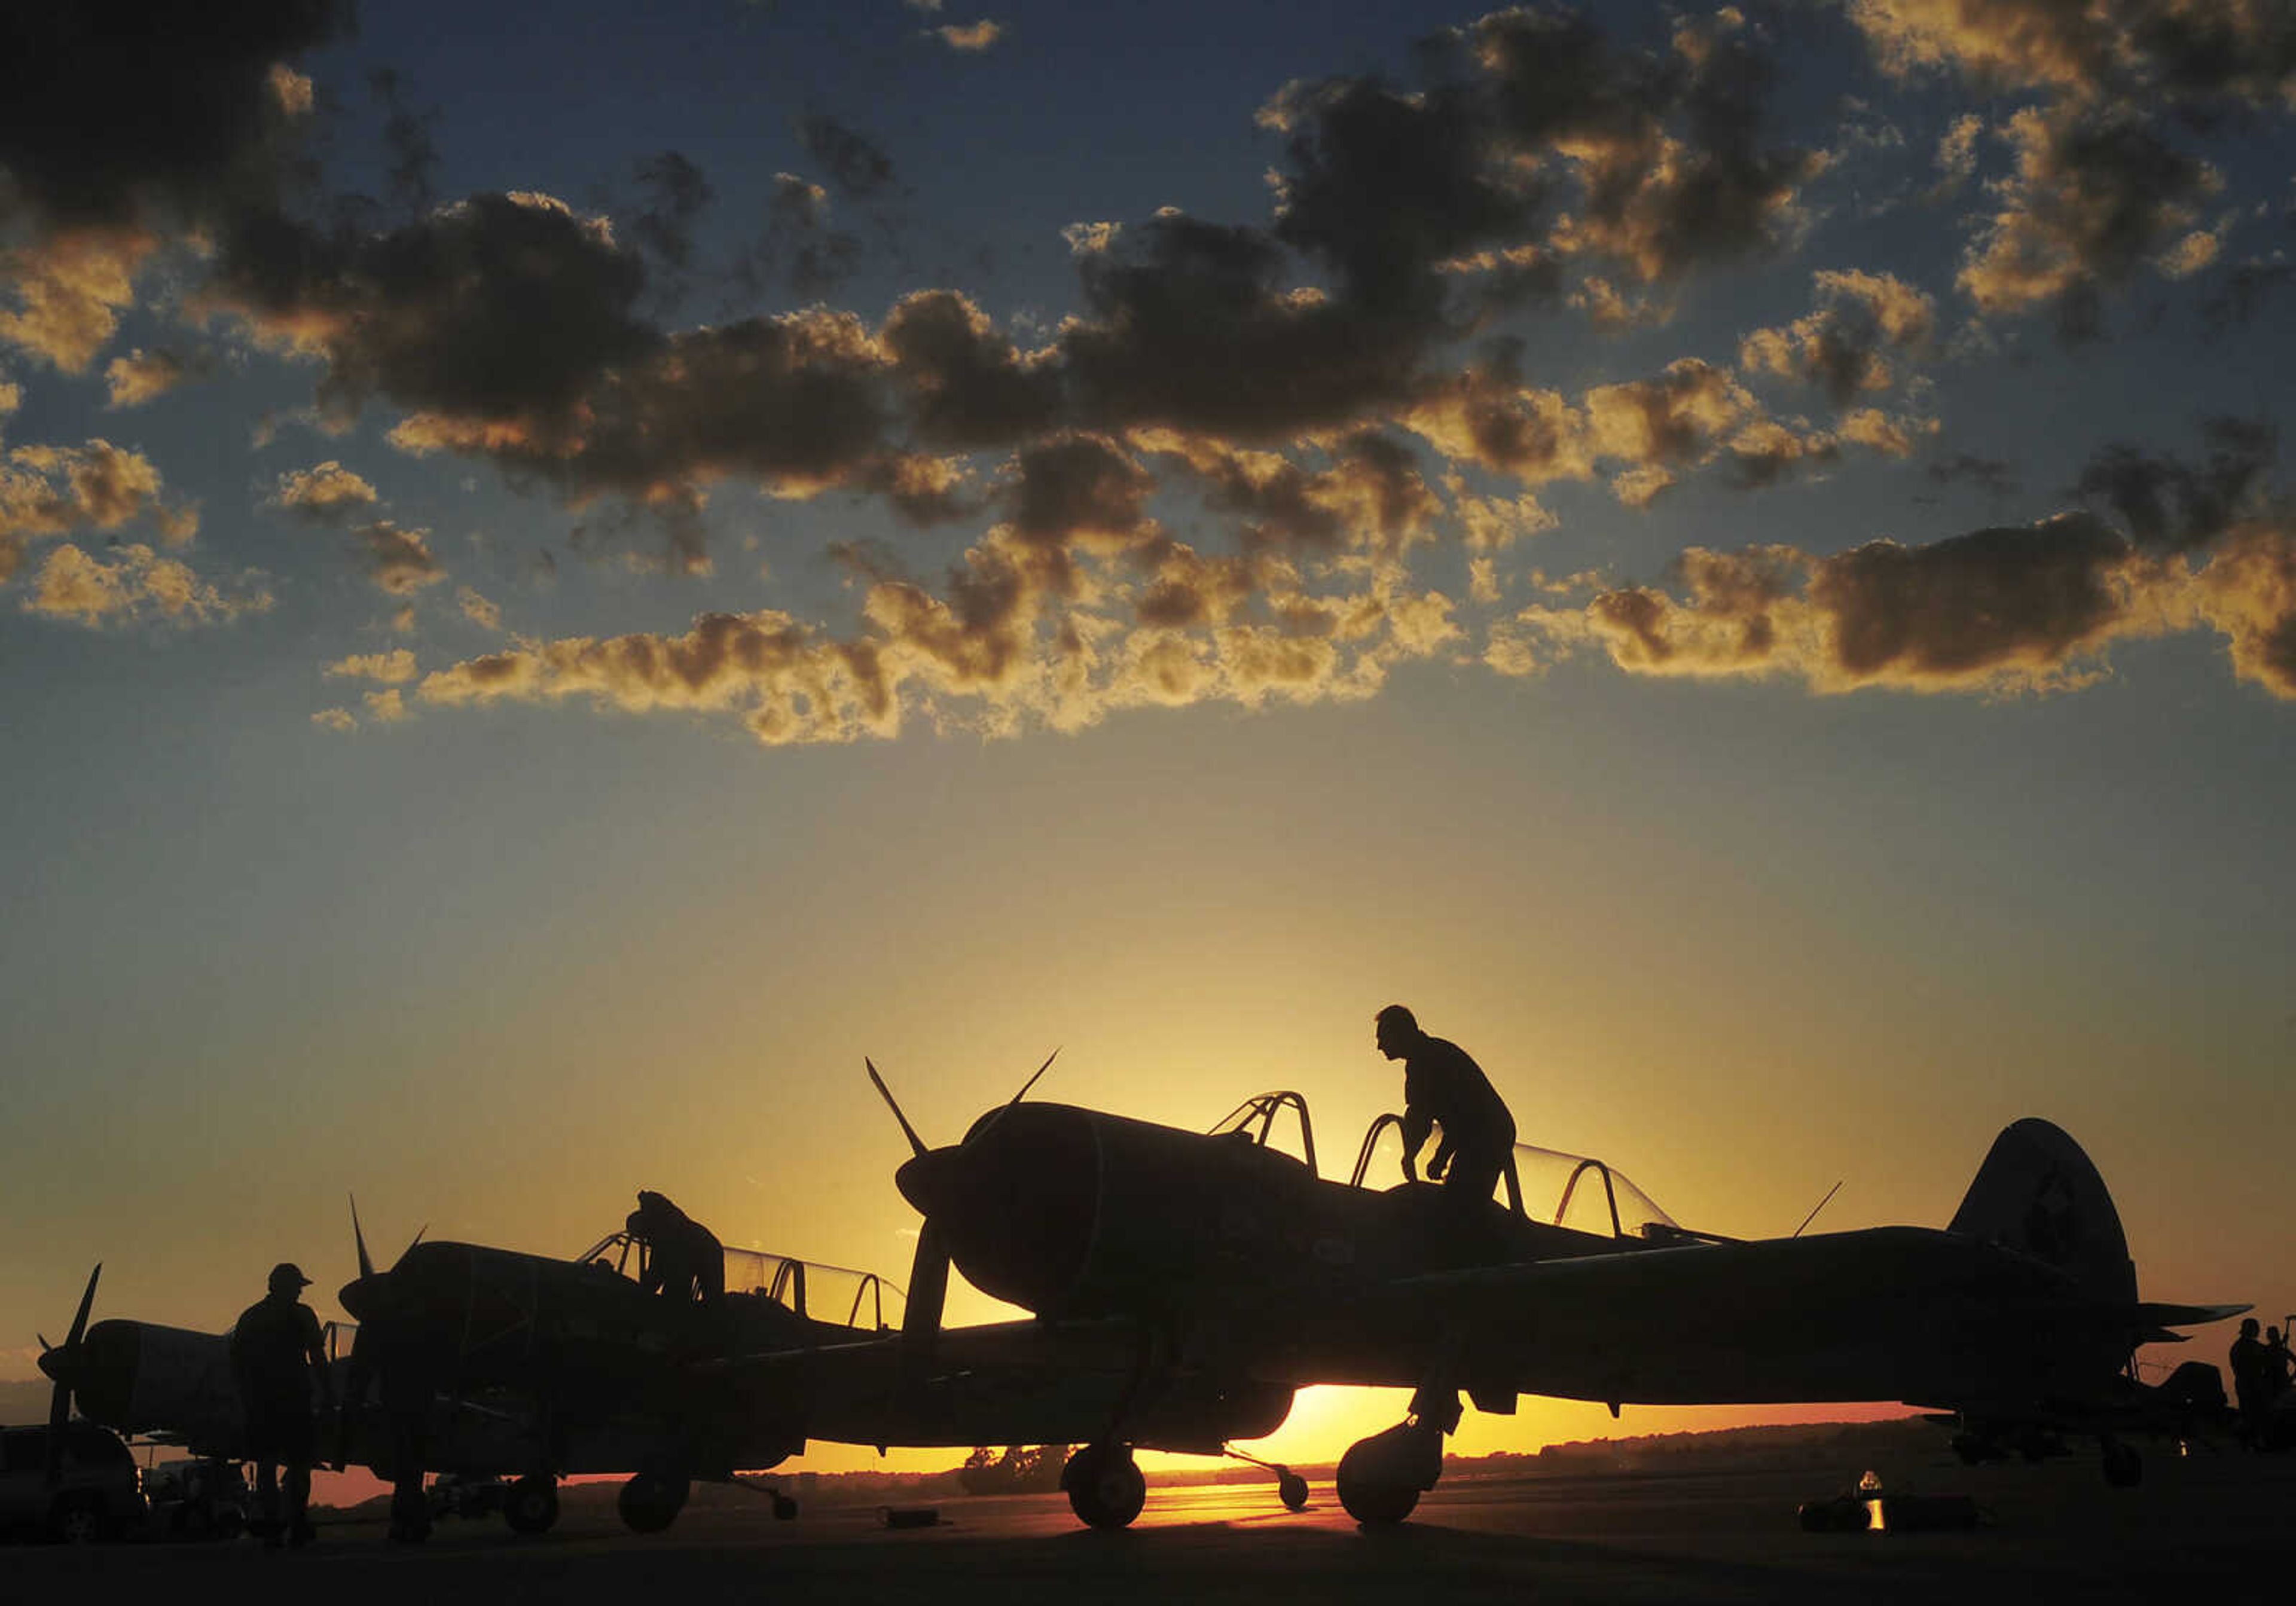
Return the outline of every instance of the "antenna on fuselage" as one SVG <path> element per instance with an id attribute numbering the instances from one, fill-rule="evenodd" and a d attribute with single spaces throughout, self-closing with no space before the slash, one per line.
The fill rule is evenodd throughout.
<path id="1" fill-rule="evenodd" d="M 1789 1238 L 1798 1238 L 1801 1233 L 1840 1190 L 1846 1179 L 1838 1180 L 1806 1217 Z"/>

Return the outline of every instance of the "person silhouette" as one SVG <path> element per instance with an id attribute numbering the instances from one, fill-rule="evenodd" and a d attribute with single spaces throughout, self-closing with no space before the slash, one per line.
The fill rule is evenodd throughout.
<path id="1" fill-rule="evenodd" d="M 650 1191 L 639 1192 L 639 1208 L 629 1215 L 625 1226 L 631 1235 L 646 1242 L 649 1251 L 640 1287 L 682 1304 L 698 1299 L 706 1313 L 714 1315 L 722 1309 L 725 1283 L 724 1250 L 720 1241 L 709 1229 L 689 1217 L 664 1195 Z"/>
<path id="2" fill-rule="evenodd" d="M 266 1296 L 242 1314 L 232 1332 L 230 1346 L 233 1372 L 245 1414 L 250 1451 L 257 1467 L 257 1495 L 267 1524 L 265 1545 L 276 1550 L 283 1542 L 300 1546 L 315 1536 L 308 1515 L 311 1471 L 316 1457 L 316 1417 L 314 1411 L 314 1386 L 323 1405 L 332 1396 L 324 1341 L 316 1315 L 299 1297 L 309 1282 L 293 1263 L 279 1263 L 268 1274 Z M 282 1512 L 278 1466 L 284 1465 L 285 1511 Z"/>
<path id="3" fill-rule="evenodd" d="M 1402 1164 L 1406 1181 L 1418 1181 L 1416 1158 L 1434 1128 L 1440 1127 L 1441 1139 L 1427 1167 L 1428 1178 L 1443 1184 L 1447 1196 L 1471 1200 L 1490 1200 L 1496 1184 L 1511 1159 L 1516 1128 L 1509 1110 L 1477 1063 L 1456 1044 L 1424 1032 L 1409 1009 L 1398 1004 L 1382 1009 L 1375 1018 L 1375 1045 L 1387 1059 L 1405 1062 L 1405 1105 L 1401 1130 L 1405 1149 Z"/>
<path id="4" fill-rule="evenodd" d="M 2243 1320 L 2238 1335 L 2230 1347 L 2228 1356 L 2239 1414 L 2238 1438 L 2244 1448 L 2261 1447 L 2266 1413 L 2271 1402 L 2270 1354 L 2258 1337 L 2259 1323 L 2255 1317 Z"/>

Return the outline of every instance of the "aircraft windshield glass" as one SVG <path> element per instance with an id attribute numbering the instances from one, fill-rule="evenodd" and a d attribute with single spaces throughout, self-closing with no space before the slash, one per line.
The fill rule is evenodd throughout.
<path id="1" fill-rule="evenodd" d="M 1679 1226 L 1635 1184 L 1598 1159 L 1518 1144 L 1513 1149 L 1515 1176 L 1521 1189 L 1521 1208 L 1528 1218 L 1597 1235 L 1664 1240 L 1681 1235 Z M 1387 1190 L 1403 1182 L 1400 1118 L 1390 1113 L 1379 1118 L 1367 1133 L 1352 1180 L 1355 1185 Z M 1504 1175 L 1495 1188 L 1494 1198 L 1502 1204 L 1511 1204 Z M 1437 1145 L 1431 1142 L 1421 1157 L 1423 1163 Z"/>
<path id="2" fill-rule="evenodd" d="M 1260 1094 L 1248 1100 L 1210 1129 L 1213 1135 L 1240 1132 L 1256 1143 L 1302 1161 L 1312 1172 L 1316 1169 L 1312 1127 L 1303 1096 L 1294 1091 L 1278 1091 Z"/>
<path id="3" fill-rule="evenodd" d="M 800 1260 L 759 1250 L 730 1248 L 724 1250 L 726 1292 L 766 1297 L 810 1319 L 873 1332 L 899 1326 L 906 1301 L 902 1291 L 873 1273 Z M 645 1247 L 626 1233 L 617 1233 L 600 1241 L 578 1258 L 635 1282 L 643 1280 Z"/>

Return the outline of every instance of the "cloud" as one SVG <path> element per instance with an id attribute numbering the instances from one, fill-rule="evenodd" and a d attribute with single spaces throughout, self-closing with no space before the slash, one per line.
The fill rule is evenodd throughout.
<path id="1" fill-rule="evenodd" d="M 691 264 L 693 225 L 713 199 L 715 193 L 700 168 L 676 151 L 665 151 L 638 164 L 638 179 L 645 193 L 645 203 L 629 223 L 632 239 L 672 268 L 683 269 Z"/>
<path id="2" fill-rule="evenodd" d="M 867 200 L 894 186 L 897 177 L 891 159 L 871 137 L 826 114 L 812 113 L 800 119 L 796 128 L 800 142 L 841 195 Z"/>
<path id="3" fill-rule="evenodd" d="M 331 459 L 308 469 L 281 472 L 275 491 L 266 504 L 320 522 L 333 522 L 377 502 L 377 493 L 370 481 Z"/>
<path id="4" fill-rule="evenodd" d="M 1821 271 L 1814 276 L 1818 309 L 1784 327 L 1758 329 L 1742 340 L 1739 361 L 1742 370 L 1800 380 L 1821 386 L 1837 406 L 1845 406 L 1861 393 L 1889 389 L 1897 378 L 1885 353 L 1926 345 L 1935 326 L 1935 306 L 1929 297 L 1889 273 Z"/>
<path id="5" fill-rule="evenodd" d="M 0 284 L 14 306 L 0 305 L 0 342 L 12 345 L 68 373 L 83 373 L 116 332 L 121 311 L 134 301 L 134 276 L 158 245 L 152 236 L 127 230 L 88 227 L 69 232 L 0 254 Z"/>
<path id="6" fill-rule="evenodd" d="M 143 406 L 178 387 L 201 371 L 200 365 L 172 351 L 162 349 L 147 353 L 139 348 L 125 356 L 115 358 L 107 365 L 108 406 L 115 410 Z"/>
<path id="7" fill-rule="evenodd" d="M 2026 107 L 2009 119 L 2005 135 L 2017 152 L 2015 172 L 1992 187 L 1999 204 L 1970 247 L 1956 282 L 1985 315 L 2010 315 L 2055 303 L 2084 328 L 2098 290 L 2123 283 L 2194 226 L 2201 203 L 2220 188 L 2220 176 L 2208 164 L 2174 149 L 2141 116 L 2116 110 L 2095 111 L 2071 102 L 2050 111 Z"/>
<path id="8" fill-rule="evenodd" d="M 2296 37 L 2283 7 L 2268 0 L 2090 0 L 2083 4 L 2051 0 L 1852 0 L 1849 10 L 1886 69 L 1900 75 L 1941 67 L 1954 68 L 1985 86 L 2007 89 L 2046 87 L 2073 94 L 2194 101 L 2222 98 L 2259 106 L 2289 100 L 2296 64 Z"/>
<path id="9" fill-rule="evenodd" d="M 226 622 L 246 613 L 266 611 L 275 602 L 269 592 L 258 588 L 231 596 L 200 578 L 183 562 L 159 555 L 149 546 L 135 543 L 117 548 L 111 561 L 92 555 L 75 544 L 66 542 L 49 552 L 21 606 L 28 612 L 91 627 L 156 616 L 178 624 Z"/>
<path id="10" fill-rule="evenodd" d="M 472 588 L 465 586 L 458 594 L 458 603 L 464 617 L 487 630 L 500 630 L 502 621 L 501 607 Z"/>
<path id="11" fill-rule="evenodd" d="M 959 53 L 976 53 L 987 51 L 1001 39 L 1004 32 L 1004 26 L 995 20 L 984 19 L 971 23 L 945 25 L 929 31 L 951 49 Z"/>
<path id="12" fill-rule="evenodd" d="M 1677 562 L 1674 590 L 1640 586 L 1599 591 L 1578 607 L 1533 606 L 1513 621 L 1500 660 L 1535 668 L 1538 652 L 1515 651 L 1527 637 L 1555 651 L 1593 647 L 1631 673 L 1689 676 L 1786 676 L 1824 692 L 1882 686 L 1917 692 L 2042 692 L 2077 689 L 2107 672 L 2108 651 L 2119 642 L 2210 627 L 2227 637 L 2234 675 L 2281 698 L 2296 698 L 2296 531 L 2254 492 L 2259 445 L 2247 430 L 2217 423 L 2207 431 L 2215 449 L 2203 469 L 2153 455 L 2105 453 L 2084 481 L 2129 520 L 2125 531 L 2083 510 L 2060 513 L 2029 525 L 1987 528 L 1916 547 L 1879 539 L 1824 557 L 1779 545 L 1727 553 L 1693 547 Z"/>
<path id="13" fill-rule="evenodd" d="M 446 574 L 428 547 L 428 530 L 404 529 L 385 519 L 359 527 L 352 532 L 365 551 L 370 578 L 385 592 L 403 597 L 445 579 Z"/>
<path id="14" fill-rule="evenodd" d="M 311 722 L 319 728 L 346 733 L 356 731 L 358 720 L 346 709 L 335 707 L 316 711 L 311 715 Z"/>
<path id="15" fill-rule="evenodd" d="M 0 160 L 16 205 L 42 234 L 184 226 L 211 220 L 276 184 L 283 144 L 308 103 L 275 69 L 349 29 L 352 8 L 329 0 L 230 0 L 201 9 L 199 27 L 170 29 L 157 48 L 146 8 L 125 0 L 64 6 L 16 5 L 0 9 L 0 61 L 10 64 L 0 102 Z"/>
<path id="16" fill-rule="evenodd" d="M 32 540 L 89 531 L 112 531 L 138 520 L 147 520 L 166 543 L 178 546 L 193 540 L 199 526 L 196 507 L 167 498 L 160 472 L 146 456 L 94 438 L 79 447 L 28 445 L 0 454 L 0 585 L 13 578 Z"/>
<path id="17" fill-rule="evenodd" d="M 342 676 L 373 680 L 387 685 L 402 684 L 414 679 L 416 664 L 414 653 L 407 649 L 396 649 L 378 653 L 351 655 L 324 667 L 324 674 L 329 676 Z"/>

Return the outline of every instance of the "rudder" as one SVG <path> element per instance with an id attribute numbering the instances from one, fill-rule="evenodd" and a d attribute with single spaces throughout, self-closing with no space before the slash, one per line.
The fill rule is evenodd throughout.
<path id="1" fill-rule="evenodd" d="M 2030 1117 L 2013 1123 L 1998 1135 L 1948 1228 L 2031 1256 L 2070 1274 L 2085 1295 L 2102 1301 L 2134 1304 L 2137 1282 L 2121 1225 L 2102 1176 L 2082 1150 L 2065 1132 L 2048 1121 Z"/>

